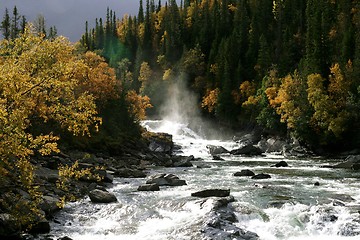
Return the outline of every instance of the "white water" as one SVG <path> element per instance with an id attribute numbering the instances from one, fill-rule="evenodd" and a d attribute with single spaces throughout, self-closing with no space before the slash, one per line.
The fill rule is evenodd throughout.
<path id="1" fill-rule="evenodd" d="M 108 190 L 115 193 L 118 199 L 118 203 L 108 204 L 92 204 L 88 198 L 76 203 L 68 204 L 65 209 L 56 217 L 57 223 L 52 224 L 52 234 L 57 237 L 68 236 L 75 240 L 112 239 L 130 240 L 134 239 L 155 240 L 193 240 L 202 239 L 201 229 L 210 209 L 201 208 L 198 200 L 190 196 L 192 192 L 209 188 L 221 188 L 230 189 L 237 202 L 232 203 L 239 221 L 236 225 L 247 230 L 257 233 L 262 240 L 303 240 L 324 239 L 329 240 L 360 239 L 360 235 L 348 236 L 352 233 L 360 233 L 360 205 L 360 174 L 352 171 L 320 168 L 333 160 L 301 159 L 285 159 L 291 167 L 284 168 L 272 168 L 271 165 L 283 159 L 281 156 L 271 155 L 253 158 L 226 155 L 222 156 L 226 161 L 213 161 L 205 146 L 210 145 L 222 146 L 230 150 L 239 146 L 235 142 L 229 141 L 206 140 L 183 124 L 167 121 L 148 121 L 143 124 L 152 131 L 168 132 L 173 135 L 174 142 L 181 147 L 182 155 L 193 155 L 204 160 L 193 163 L 196 165 L 207 165 L 211 168 L 155 168 L 150 170 L 149 175 L 157 173 L 173 173 L 186 181 L 188 185 L 179 187 L 162 187 L 160 192 L 140 192 L 136 190 L 138 186 L 145 183 L 146 179 L 115 179 L 113 187 Z M 234 177 L 233 173 L 244 169 L 250 169 L 257 173 L 270 173 L 273 178 L 264 180 L 253 180 L 249 178 Z M 354 200 L 344 203 L 345 206 L 334 206 L 342 194 L 350 195 Z M 320 182 L 320 187 L 313 186 L 316 181 Z M 337 220 L 331 221 L 331 216 L 336 216 Z"/>

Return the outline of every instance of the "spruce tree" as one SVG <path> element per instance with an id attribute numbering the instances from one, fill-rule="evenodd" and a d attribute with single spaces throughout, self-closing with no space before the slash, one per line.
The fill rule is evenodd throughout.
<path id="1" fill-rule="evenodd" d="M 4 39 L 9 40 L 11 35 L 11 26 L 9 13 L 7 8 L 5 8 L 5 13 L 3 19 L 3 21 L 1 23 L 1 28 L 4 38 Z"/>

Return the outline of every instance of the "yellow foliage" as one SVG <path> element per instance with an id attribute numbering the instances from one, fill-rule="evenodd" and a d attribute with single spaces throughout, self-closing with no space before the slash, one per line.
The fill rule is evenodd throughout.
<path id="1" fill-rule="evenodd" d="M 264 91 L 268 99 L 270 106 L 274 108 L 277 114 L 280 115 L 280 121 L 287 124 L 287 129 L 295 129 L 297 123 L 303 116 L 303 112 L 305 107 L 302 101 L 301 93 L 305 91 L 304 86 L 301 78 L 297 72 L 292 75 L 288 75 L 283 78 L 278 79 L 281 83 L 279 87 L 275 75 L 271 76 L 272 84 Z"/>
<path id="2" fill-rule="evenodd" d="M 218 100 L 218 96 L 220 92 L 219 88 L 217 88 L 213 90 L 208 90 L 206 95 L 203 97 L 202 102 L 202 108 L 207 109 L 210 113 L 215 111 L 217 104 Z"/>
<path id="3" fill-rule="evenodd" d="M 51 120 L 76 135 L 90 134 L 90 127 L 101 123 L 101 119 L 96 116 L 97 114 L 94 96 L 83 90 L 80 84 L 84 79 L 84 69 L 90 69 L 85 60 L 75 54 L 75 48 L 67 39 L 60 37 L 51 40 L 47 40 L 33 33 L 30 27 L 26 27 L 24 34 L 14 40 L 1 40 L 0 46 L 0 172 L 10 178 L 18 178 L 23 188 L 30 193 L 35 202 L 39 195 L 37 187 L 34 182 L 34 167 L 29 160 L 31 156 L 37 152 L 43 155 L 47 155 L 53 152 L 58 152 L 57 143 L 58 137 L 48 133 L 41 135 L 32 135 L 29 130 L 32 124 L 32 118 L 41 119 L 45 122 Z"/>
<path id="4" fill-rule="evenodd" d="M 163 80 L 166 81 L 170 80 L 172 75 L 172 69 L 168 68 L 170 69 L 165 70 L 163 76 Z"/>
<path id="5" fill-rule="evenodd" d="M 141 96 L 137 94 L 134 90 L 131 90 L 127 93 L 126 97 L 127 103 L 128 101 L 130 103 L 130 107 L 129 112 L 138 120 L 144 120 L 146 117 L 146 109 L 151 108 L 152 106 L 150 102 L 150 98 L 147 96 Z"/>
<path id="6" fill-rule="evenodd" d="M 326 89 L 324 85 L 325 80 L 318 74 L 313 74 L 308 76 L 308 98 L 309 102 L 314 109 L 314 113 L 311 120 L 311 123 L 314 129 L 321 130 L 325 132 L 332 132 L 336 137 L 340 137 L 342 133 L 346 130 L 347 122 L 350 118 L 350 113 L 347 107 L 348 98 L 350 89 L 350 81 L 344 77 L 338 64 L 335 64 L 331 69 L 331 74 L 329 78 L 330 83 Z"/>

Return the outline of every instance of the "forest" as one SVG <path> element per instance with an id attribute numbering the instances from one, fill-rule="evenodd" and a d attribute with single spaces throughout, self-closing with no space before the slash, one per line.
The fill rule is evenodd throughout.
<path id="1" fill-rule="evenodd" d="M 89 30 L 87 22 L 85 32 L 80 42 L 85 49 L 97 52 L 105 58 L 116 70 L 117 76 L 129 89 L 133 89 L 142 96 L 148 96 L 154 108 L 148 113 L 153 115 L 165 96 L 160 94 L 163 87 L 181 78 L 198 97 L 198 105 L 202 110 L 203 115 L 221 124 L 240 129 L 259 128 L 266 133 L 286 136 L 295 138 L 313 149 L 342 150 L 357 147 L 359 143 L 360 71 L 360 2 L 353 0 L 277 0 L 273 1 L 251 0 L 183 0 L 179 6 L 175 0 L 157 3 L 153 0 L 141 1 L 137 16 L 117 18 L 114 11 L 108 9 L 106 19 L 96 19 L 94 28 Z"/>

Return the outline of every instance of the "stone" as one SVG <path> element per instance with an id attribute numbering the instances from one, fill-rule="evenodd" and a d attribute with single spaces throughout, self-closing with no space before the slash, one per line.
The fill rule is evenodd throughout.
<path id="1" fill-rule="evenodd" d="M 230 189 L 225 189 L 227 190 L 221 189 L 209 189 L 200 191 L 192 193 L 191 192 L 191 196 L 196 197 L 204 198 L 209 197 L 226 197 L 230 195 Z"/>
<path id="2" fill-rule="evenodd" d="M 258 174 L 251 177 L 253 179 L 268 179 L 272 177 L 268 174 L 260 173 L 262 174 Z"/>
<path id="3" fill-rule="evenodd" d="M 217 155 L 213 155 L 212 157 L 214 157 L 211 159 L 218 161 L 224 161 L 224 159 Z"/>
<path id="4" fill-rule="evenodd" d="M 46 215 L 46 216 L 50 217 L 51 216 L 61 209 L 58 204 L 60 201 L 61 200 L 57 197 L 51 196 L 43 196 L 42 199 L 42 201 L 39 206 L 40 206 L 40 209 L 44 211 Z"/>
<path id="5" fill-rule="evenodd" d="M 12 239 L 10 238 L 16 239 L 20 234 L 21 228 L 20 224 L 12 215 L 4 213 L 1 213 L 0 216 L 0 239 Z"/>
<path id="6" fill-rule="evenodd" d="M 250 170 L 246 169 L 243 169 L 245 170 L 241 170 L 240 172 L 236 172 L 232 175 L 237 176 L 253 176 L 256 174 Z"/>
<path id="7" fill-rule="evenodd" d="M 192 154 L 191 156 L 185 157 L 181 157 L 178 159 L 173 159 L 173 166 L 176 167 L 193 167 L 193 164 L 190 162 L 194 160 L 194 156 Z"/>
<path id="8" fill-rule="evenodd" d="M 146 184 L 156 184 L 160 186 L 179 186 L 186 185 L 186 181 L 184 180 L 179 179 L 176 175 L 172 174 L 157 174 L 150 176 L 150 177 L 146 182 Z"/>
<path id="9" fill-rule="evenodd" d="M 158 185 L 154 183 L 152 184 L 147 184 L 139 186 L 137 190 L 140 191 L 158 191 L 160 190 L 159 185 Z"/>
<path id="10" fill-rule="evenodd" d="M 314 186 L 320 186 L 320 183 L 318 181 L 314 183 Z"/>
<path id="11" fill-rule="evenodd" d="M 279 162 L 274 165 L 271 166 L 273 167 L 288 167 L 288 166 L 287 162 L 283 161 L 281 161 Z"/>
<path id="12" fill-rule="evenodd" d="M 74 240 L 72 238 L 65 236 L 64 237 L 57 239 L 60 240 Z"/>
<path id="13" fill-rule="evenodd" d="M 108 171 L 104 170 L 99 170 L 96 172 L 102 179 L 102 181 L 108 183 L 112 183 L 114 178 Z"/>
<path id="14" fill-rule="evenodd" d="M 172 153 L 174 144 L 172 140 L 172 135 L 165 133 L 156 133 L 149 137 L 149 146 L 148 146 L 150 151 L 155 152 L 166 153 L 170 154 Z"/>
<path id="15" fill-rule="evenodd" d="M 106 191 L 104 191 L 99 189 L 95 189 L 89 192 L 89 196 L 92 202 L 97 203 L 106 203 L 117 202 L 117 199 L 115 195 Z"/>
<path id="16" fill-rule="evenodd" d="M 32 227 L 30 231 L 30 233 L 35 234 L 42 234 L 49 233 L 51 229 L 49 221 L 44 218 L 35 223 Z"/>
<path id="17" fill-rule="evenodd" d="M 231 153 L 233 155 L 238 155 L 255 156 L 262 155 L 263 153 L 263 152 L 259 147 L 252 145 L 247 145 L 238 149 L 232 150 Z"/>
<path id="18" fill-rule="evenodd" d="M 229 151 L 223 147 L 221 146 L 207 145 L 206 147 L 211 155 L 217 155 L 229 153 Z"/>

